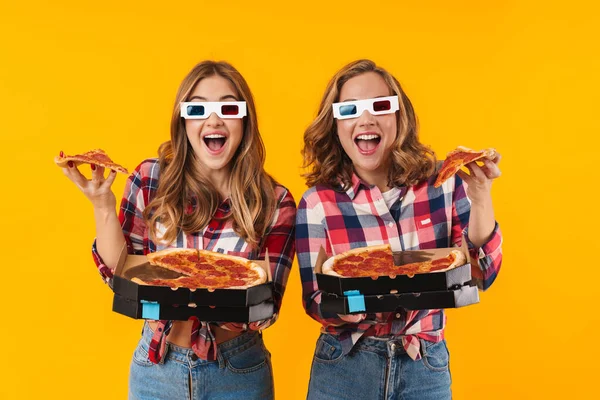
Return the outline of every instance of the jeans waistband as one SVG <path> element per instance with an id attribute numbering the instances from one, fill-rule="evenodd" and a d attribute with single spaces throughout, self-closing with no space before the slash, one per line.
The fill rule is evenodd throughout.
<path id="1" fill-rule="evenodd" d="M 384 353 L 388 354 L 390 351 L 396 353 L 401 354 L 406 352 L 403 346 L 401 337 L 378 338 L 370 337 L 362 337 L 357 342 L 354 347 L 358 349 Z"/>
<path id="2" fill-rule="evenodd" d="M 227 341 L 221 343 L 217 346 L 219 355 L 225 359 L 231 356 L 262 342 L 262 334 L 256 331 L 246 331 L 240 335 Z M 179 346 L 167 342 L 167 350 L 166 358 L 176 359 L 182 361 L 189 359 L 193 361 L 208 362 L 204 360 L 199 360 L 192 349 Z M 142 341 L 148 348 L 154 333 L 146 322 L 144 326 L 142 334 Z"/>

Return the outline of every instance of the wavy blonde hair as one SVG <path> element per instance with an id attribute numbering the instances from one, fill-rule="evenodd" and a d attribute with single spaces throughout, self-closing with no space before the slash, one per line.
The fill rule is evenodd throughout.
<path id="1" fill-rule="evenodd" d="M 240 144 L 230 163 L 232 164 L 230 180 L 231 200 L 231 213 L 225 218 L 232 218 L 234 231 L 242 237 L 252 246 L 257 247 L 270 224 L 276 210 L 275 181 L 264 171 L 265 149 L 259 132 L 254 101 L 247 82 L 235 68 L 226 62 L 204 61 L 195 66 L 184 79 L 177 92 L 171 122 L 171 139 L 159 147 L 160 178 L 156 196 L 144 211 L 144 217 L 148 224 L 151 238 L 157 239 L 157 222 L 161 223 L 166 230 L 159 240 L 169 243 L 175 240 L 180 230 L 187 234 L 200 231 L 209 224 L 222 200 L 216 189 L 198 165 L 196 156 L 186 134 L 185 121 L 180 115 L 180 103 L 187 101 L 197 83 L 203 79 L 217 75 L 227 79 L 235 89 L 240 101 L 245 101 L 247 105 L 247 115 L 243 121 L 243 136 Z"/>
<path id="2" fill-rule="evenodd" d="M 336 187 L 342 186 L 343 190 L 350 188 L 353 169 L 352 161 L 343 150 L 337 132 L 337 126 L 333 117 L 332 104 L 339 101 L 341 88 L 349 79 L 367 72 L 379 73 L 389 87 L 391 95 L 398 94 L 400 110 L 396 113 L 398 130 L 391 152 L 391 163 L 388 175 L 388 186 L 413 185 L 430 177 L 435 172 L 436 160 L 434 152 L 428 147 L 418 141 L 418 122 L 411 103 L 397 79 L 370 60 L 363 59 L 352 62 L 345 66 L 329 81 L 319 107 L 318 115 L 304 133 L 304 146 L 302 153 L 304 160 L 303 168 L 310 170 L 304 176 L 309 187 L 320 184 Z"/>

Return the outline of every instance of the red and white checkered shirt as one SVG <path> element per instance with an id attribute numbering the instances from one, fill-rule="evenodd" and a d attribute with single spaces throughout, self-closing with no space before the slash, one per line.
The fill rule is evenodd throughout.
<path id="1" fill-rule="evenodd" d="M 202 231 L 189 234 L 179 233 L 175 241 L 168 245 L 156 243 L 149 238 L 149 231 L 143 216 L 144 209 L 152 201 L 158 188 L 160 169 L 158 159 L 149 159 L 142 162 L 128 179 L 121 203 L 119 215 L 129 254 L 145 254 L 169 247 L 205 249 L 243 257 L 249 259 L 264 259 L 268 249 L 272 277 L 274 286 L 274 305 L 275 313 L 271 319 L 248 324 L 234 323 L 211 323 L 195 320 L 192 329 L 192 347 L 199 357 L 209 360 L 216 359 L 216 346 L 210 325 L 215 325 L 230 331 L 262 330 L 274 323 L 277 319 L 294 255 L 294 226 L 296 211 L 296 205 L 290 192 L 282 186 L 276 185 L 277 209 L 272 221 L 258 249 L 253 248 L 233 230 L 233 219 L 224 217 L 231 211 L 229 198 L 221 203 L 211 221 Z M 163 357 L 167 336 L 172 326 L 172 321 L 160 321 L 150 348 L 149 357 L 151 361 L 158 362 Z M 92 249 L 94 260 L 103 279 L 107 282 L 112 278 L 112 272 L 103 262 L 98 253 L 95 240 Z"/>
<path id="2" fill-rule="evenodd" d="M 442 248 L 461 245 L 463 236 L 468 237 L 468 224 L 470 212 L 470 202 L 466 195 L 462 180 L 457 176 L 448 180 L 439 188 L 433 188 L 436 175 L 412 187 L 401 187 L 389 208 L 378 187 L 366 184 L 354 174 L 351 187 L 346 191 L 325 186 L 316 186 L 306 191 L 299 203 L 296 224 L 296 244 L 303 290 L 303 303 L 307 314 L 323 325 L 322 331 L 336 335 L 342 343 L 343 350 L 346 354 L 362 336 L 391 337 L 401 337 L 405 350 L 412 359 L 420 359 L 419 338 L 437 343 L 443 339 L 446 320 L 443 310 L 401 310 L 397 313 L 369 313 L 363 321 L 354 315 L 355 324 L 345 321 L 335 314 L 325 315 L 320 310 L 321 295 L 313 268 L 321 246 L 326 250 L 328 257 L 359 247 L 389 243 L 393 251 Z M 479 287 L 484 290 L 493 283 L 501 266 L 502 256 L 501 248 L 502 238 L 497 223 L 490 238 L 483 246 L 476 248 L 472 243 L 468 243 L 472 260 L 472 274 Z"/>

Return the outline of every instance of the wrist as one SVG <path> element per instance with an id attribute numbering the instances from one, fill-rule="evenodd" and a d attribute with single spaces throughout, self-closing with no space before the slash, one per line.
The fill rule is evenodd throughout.
<path id="1" fill-rule="evenodd" d="M 491 193 L 487 192 L 487 193 L 470 198 L 471 202 L 471 207 L 474 208 L 481 208 L 486 209 L 491 207 L 492 205 L 492 200 Z"/>
<path id="2" fill-rule="evenodd" d="M 116 212 L 114 207 L 100 206 L 95 206 L 94 209 L 94 215 L 96 219 L 97 220 L 104 221 L 108 221 L 111 217 L 116 216 Z"/>

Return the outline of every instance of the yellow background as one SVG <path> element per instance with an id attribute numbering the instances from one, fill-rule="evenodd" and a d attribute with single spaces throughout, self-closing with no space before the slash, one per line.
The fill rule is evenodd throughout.
<path id="1" fill-rule="evenodd" d="M 597 199 L 600 89 L 599 16 L 597 2 L 501 1 L 408 2 L 364 1 L 309 1 L 258 5 L 250 1 L 115 2 L 41 1 L 16 2 L 0 0 L 0 134 L 2 139 L 1 258 L 0 399 L 121 399 L 126 397 L 129 362 L 143 323 L 111 312 L 112 292 L 100 282 L 89 253 L 94 231 L 91 205 L 52 163 L 60 150 L 70 153 L 101 147 L 115 160 L 132 169 L 144 158 L 154 156 L 159 144 L 168 139 L 169 120 L 176 89 L 186 73 L 202 59 L 226 59 L 235 65 L 248 81 L 257 101 L 261 131 L 268 151 L 267 170 L 290 189 L 298 201 L 305 188 L 300 174 L 302 133 L 315 114 L 327 80 L 345 63 L 361 57 L 371 58 L 397 75 L 413 102 L 420 120 L 422 142 L 431 145 L 440 158 L 458 144 L 476 148 L 494 146 L 501 152 L 503 176 L 492 187 L 496 212 L 505 234 L 503 267 L 498 279 L 477 306 L 448 311 L 448 336 L 455 399 L 590 398 L 598 375 L 599 289 L 600 267 L 581 252 L 597 245 L 599 224 Z M 277 397 L 281 399 L 305 399 L 313 349 L 319 328 L 302 310 L 298 267 L 294 264 L 280 320 L 264 334 L 273 356 Z M 126 179 L 120 175 L 113 189 L 120 196 Z"/>

